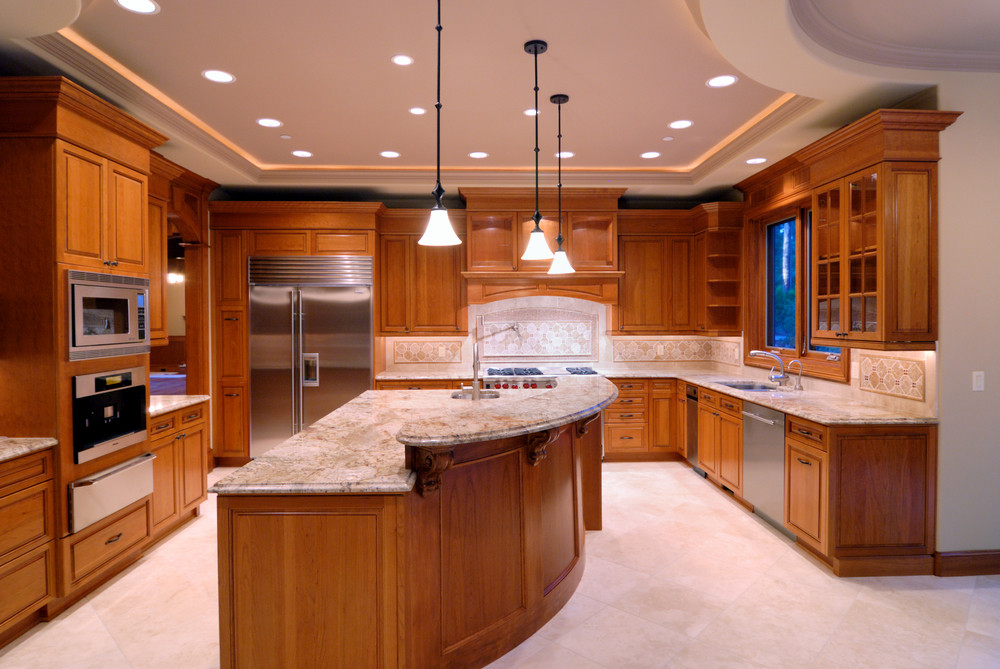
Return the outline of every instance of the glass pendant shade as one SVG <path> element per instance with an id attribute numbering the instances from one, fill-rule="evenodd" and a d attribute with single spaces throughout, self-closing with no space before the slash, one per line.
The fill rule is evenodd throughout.
<path id="1" fill-rule="evenodd" d="M 529 236 L 529 241 L 524 254 L 520 257 L 524 260 L 548 260 L 554 258 L 553 253 L 550 249 L 545 238 L 544 232 L 537 226 Z"/>
<path id="2" fill-rule="evenodd" d="M 548 274 L 565 274 L 574 273 L 575 271 L 571 264 L 565 251 L 560 248 L 554 253 L 554 257 L 551 265 L 548 271 Z"/>
<path id="3" fill-rule="evenodd" d="M 461 241 L 454 231 L 447 213 L 447 210 L 443 208 L 435 208 L 431 210 L 429 221 L 424 233 L 417 244 L 428 246 L 444 246 L 459 245 Z"/>

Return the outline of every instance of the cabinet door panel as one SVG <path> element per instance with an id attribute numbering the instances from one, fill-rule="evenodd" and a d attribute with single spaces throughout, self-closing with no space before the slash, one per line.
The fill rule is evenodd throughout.
<path id="1" fill-rule="evenodd" d="M 168 339 L 167 324 L 167 243 L 168 227 L 166 202 L 150 198 L 148 205 L 148 220 L 149 242 L 148 268 L 150 281 L 149 290 L 149 302 L 147 312 L 147 320 L 151 345 L 166 344 Z"/>
<path id="2" fill-rule="evenodd" d="M 380 261 L 380 329 L 384 332 L 406 332 L 409 325 L 408 305 L 410 301 L 407 277 L 410 271 L 409 237 L 401 235 L 386 235 L 381 238 L 380 247 L 381 254 Z"/>
<path id="3" fill-rule="evenodd" d="M 515 270 L 514 247 L 514 214 L 493 214 L 472 213 L 468 215 L 468 270 L 473 271 L 511 271 Z"/>
<path id="4" fill-rule="evenodd" d="M 248 420 L 246 390 L 243 386 L 222 386 L 221 418 L 217 428 L 221 434 L 217 433 L 216 443 L 220 445 L 217 455 L 221 457 L 247 457 L 249 453 L 247 434 Z"/>
<path id="5" fill-rule="evenodd" d="M 246 273 L 247 264 L 243 250 L 243 233 L 239 231 L 217 231 L 215 235 L 215 242 L 213 252 L 213 262 L 217 278 L 216 289 L 216 302 L 221 303 L 228 303 L 245 304 L 248 289 Z"/>
<path id="6" fill-rule="evenodd" d="M 718 475 L 721 482 L 738 496 L 742 497 L 742 420 L 721 412 L 717 415 L 718 435 Z"/>
<path id="7" fill-rule="evenodd" d="M 717 443 L 717 427 L 716 412 L 709 408 L 698 406 L 698 451 L 697 458 L 699 466 L 707 472 L 713 479 L 717 477 L 717 462 L 718 456 Z"/>
<path id="8" fill-rule="evenodd" d="M 576 270 L 615 270 L 617 257 L 616 240 L 616 214 L 611 213 L 593 214 L 574 213 L 569 215 L 569 226 L 567 222 L 565 213 L 563 222 L 564 236 L 567 240 L 564 246 Z"/>
<path id="9" fill-rule="evenodd" d="M 207 449 L 205 441 L 205 429 L 202 425 L 183 429 L 183 437 L 179 440 L 180 448 L 180 470 L 182 474 L 180 486 L 182 507 L 187 508 L 200 502 L 206 496 L 207 476 Z"/>
<path id="10" fill-rule="evenodd" d="M 668 313 L 665 308 L 668 292 L 663 267 L 665 238 L 660 237 L 623 237 L 620 243 L 621 265 L 624 272 L 621 282 L 619 330 L 624 331 L 662 331 L 667 329 L 668 325 L 667 319 Z"/>
<path id="11" fill-rule="evenodd" d="M 218 371 L 220 378 L 229 379 L 245 379 L 248 373 L 245 313 L 243 310 L 225 310 L 221 312 L 218 328 Z"/>
<path id="12" fill-rule="evenodd" d="M 456 332 L 462 329 L 459 319 L 462 298 L 461 281 L 461 255 L 463 251 L 460 246 L 446 247 L 430 247 L 417 244 L 415 236 L 410 238 L 413 250 L 412 295 L 412 331 L 421 331 Z"/>
<path id="13" fill-rule="evenodd" d="M 105 161 L 100 156 L 71 145 L 57 142 L 56 198 L 60 243 L 60 254 L 65 262 L 102 267 L 104 259 L 106 206 L 105 193 Z"/>
<path id="14" fill-rule="evenodd" d="M 686 238 L 669 238 L 668 243 L 667 254 L 670 279 L 669 293 L 670 297 L 669 324 L 673 330 L 686 330 L 694 328 L 692 313 L 690 277 L 691 279 L 691 241 Z"/>
<path id="15" fill-rule="evenodd" d="M 108 256 L 116 268 L 139 272 L 146 272 L 146 265 L 148 236 L 147 227 L 148 199 L 148 188 L 146 175 L 126 167 L 110 163 L 109 213 L 108 226 L 110 241 Z"/>
<path id="16" fill-rule="evenodd" d="M 650 451 L 672 451 L 677 450 L 675 438 L 676 432 L 676 403 L 672 394 L 653 395 L 650 402 L 651 406 L 650 417 L 651 438 Z"/>
<path id="17" fill-rule="evenodd" d="M 804 537 L 812 541 L 807 541 L 825 552 L 823 531 L 827 492 L 824 484 L 826 464 L 821 454 L 790 440 L 786 440 L 786 496 L 785 525 L 799 537 Z"/>
<path id="18" fill-rule="evenodd" d="M 172 435 L 153 444 L 150 450 L 156 457 L 153 461 L 153 484 L 154 488 L 151 508 L 153 529 L 157 529 L 160 525 L 174 518 L 178 510 L 175 474 L 176 464 L 175 440 Z"/>

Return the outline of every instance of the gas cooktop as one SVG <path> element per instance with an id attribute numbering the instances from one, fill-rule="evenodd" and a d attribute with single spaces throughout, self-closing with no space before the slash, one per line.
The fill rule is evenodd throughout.
<path id="1" fill-rule="evenodd" d="M 594 375 L 598 373 L 590 367 L 548 367 L 544 368 L 534 367 L 504 367 L 500 368 L 488 368 L 485 376 L 520 377 L 550 376 L 565 375 Z"/>

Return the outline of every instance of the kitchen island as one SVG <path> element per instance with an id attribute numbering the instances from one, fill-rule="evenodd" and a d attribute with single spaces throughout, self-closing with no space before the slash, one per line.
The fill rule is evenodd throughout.
<path id="1" fill-rule="evenodd" d="M 600 473 L 600 411 L 617 397 L 617 389 L 604 378 L 562 378 L 555 389 L 510 391 L 476 402 L 451 398 L 450 391 L 368 391 L 216 484 L 212 490 L 218 493 L 221 657 L 223 667 L 312 666 L 480 667 L 509 651 L 547 622 L 570 599 L 584 571 L 585 506 L 596 491 L 584 484 L 587 467 Z"/>

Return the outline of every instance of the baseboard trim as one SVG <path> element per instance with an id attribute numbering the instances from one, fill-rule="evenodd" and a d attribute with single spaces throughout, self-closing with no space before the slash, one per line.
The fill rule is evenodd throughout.
<path id="1" fill-rule="evenodd" d="M 679 453 L 671 451 L 669 452 L 651 452 L 629 453 L 609 453 L 605 452 L 603 458 L 603 462 L 643 462 L 672 461 L 677 461 L 685 459 Z"/>
<path id="2" fill-rule="evenodd" d="M 982 551 L 938 552 L 934 554 L 934 574 L 940 577 L 1000 574 L 1000 550 Z"/>
<path id="3" fill-rule="evenodd" d="M 932 575 L 934 571 L 934 560 L 932 555 L 914 555 L 910 556 L 877 556 L 838 558 L 832 558 L 831 565 L 833 572 L 840 577 L 891 576 Z"/>

